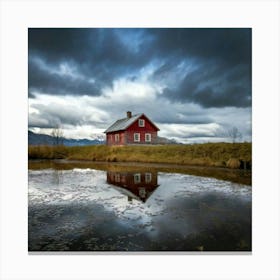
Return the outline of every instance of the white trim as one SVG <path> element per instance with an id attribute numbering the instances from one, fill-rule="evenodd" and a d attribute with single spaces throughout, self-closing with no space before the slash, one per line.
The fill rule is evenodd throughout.
<path id="1" fill-rule="evenodd" d="M 146 191 L 145 187 L 139 187 L 138 192 L 140 198 L 146 198 Z"/>
<path id="2" fill-rule="evenodd" d="M 152 180 L 152 174 L 150 173 L 145 173 L 145 181 L 146 183 L 150 183 Z"/>
<path id="3" fill-rule="evenodd" d="M 138 126 L 141 127 L 145 127 L 145 120 L 143 119 L 138 119 Z"/>
<path id="4" fill-rule="evenodd" d="M 115 134 L 115 142 L 119 142 L 120 141 L 120 137 L 119 134 Z"/>
<path id="5" fill-rule="evenodd" d="M 134 142 L 140 142 L 140 133 L 134 133 Z M 136 134 L 138 137 L 138 139 L 136 139 Z"/>
<path id="6" fill-rule="evenodd" d="M 120 182 L 121 181 L 120 178 L 120 174 L 118 173 L 116 174 L 115 175 L 115 182 Z"/>
<path id="7" fill-rule="evenodd" d="M 151 142 L 151 133 L 145 133 L 145 142 Z M 147 138 L 148 135 L 148 140 Z"/>
<path id="8" fill-rule="evenodd" d="M 137 173 L 133 175 L 134 177 L 134 182 L 135 184 L 140 183 L 141 183 L 141 174 L 139 173 Z"/>

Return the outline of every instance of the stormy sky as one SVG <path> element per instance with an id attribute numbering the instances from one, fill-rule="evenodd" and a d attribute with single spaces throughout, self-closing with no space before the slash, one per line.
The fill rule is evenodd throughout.
<path id="1" fill-rule="evenodd" d="M 144 113 L 160 127 L 159 136 L 172 138 L 184 143 L 230 141 L 226 133 L 234 126 L 242 133 L 242 141 L 251 141 L 251 103 L 252 97 L 251 74 L 251 29 L 245 28 L 179 28 L 119 29 L 43 28 L 30 28 L 28 32 L 28 85 L 29 107 L 29 129 L 35 132 L 50 134 L 53 127 L 60 126 L 63 130 L 65 136 L 71 138 L 93 138 L 101 133 L 116 120 L 126 116 L 126 110 L 135 113 Z"/>

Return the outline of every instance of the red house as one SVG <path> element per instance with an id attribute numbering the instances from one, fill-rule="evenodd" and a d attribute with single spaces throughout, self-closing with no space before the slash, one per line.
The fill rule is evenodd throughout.
<path id="1" fill-rule="evenodd" d="M 159 129 L 148 117 L 143 114 L 132 115 L 132 112 L 127 112 L 127 117 L 123 119 L 118 120 L 114 123 L 105 131 L 106 135 L 106 141 L 107 145 L 119 145 L 140 144 L 157 144 L 157 132 Z"/>
<path id="2" fill-rule="evenodd" d="M 145 202 L 151 195 L 159 185 L 158 182 L 158 176 L 157 172 L 119 172 L 107 171 L 107 183 L 119 187 L 118 190 L 119 191 L 127 196 L 129 200 L 135 199 Z"/>

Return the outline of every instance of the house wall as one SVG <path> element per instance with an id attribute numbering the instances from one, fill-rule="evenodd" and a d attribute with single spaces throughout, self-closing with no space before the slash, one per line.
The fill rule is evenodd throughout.
<path id="1" fill-rule="evenodd" d="M 157 142 L 157 129 L 144 115 L 140 118 L 145 120 L 145 124 L 144 127 L 139 127 L 138 119 L 137 121 L 136 121 L 131 125 L 124 131 L 113 132 L 107 133 L 106 137 L 106 141 L 107 145 L 113 145 L 140 144 L 156 144 Z M 134 133 L 139 133 L 140 135 L 140 141 L 134 141 Z M 145 141 L 145 134 L 150 132 L 151 136 L 151 141 Z M 117 143 L 115 140 L 115 135 L 118 134 L 119 136 L 119 140 Z"/>
<path id="2" fill-rule="evenodd" d="M 107 171 L 107 182 L 110 183 L 114 184 L 118 186 L 124 187 L 128 189 L 132 189 L 135 187 L 143 186 L 152 188 L 158 186 L 158 176 L 157 172 L 130 172 L 132 173 L 125 172 L 121 172 Z M 134 177 L 135 173 L 140 175 L 140 182 L 136 182 Z M 149 173 L 151 177 L 149 178 L 152 180 L 148 181 L 146 179 L 146 174 Z"/>
<path id="3" fill-rule="evenodd" d="M 157 142 L 157 131 L 151 131 L 147 130 L 145 131 L 134 130 L 130 131 L 127 131 L 125 132 L 126 144 L 156 144 Z M 151 135 L 151 140 L 150 142 L 146 142 L 145 139 L 145 133 L 150 133 Z M 134 133 L 140 133 L 140 141 L 134 141 Z"/>
<path id="4" fill-rule="evenodd" d="M 106 141 L 107 145 L 124 145 L 125 143 L 125 135 L 124 131 L 120 131 L 122 132 L 115 132 L 107 133 L 106 137 Z M 119 141 L 116 141 L 115 139 L 115 135 L 118 134 L 119 136 Z"/>
<path id="5" fill-rule="evenodd" d="M 157 181 L 158 176 L 157 172 L 138 172 L 132 173 L 120 172 L 116 172 L 108 171 L 107 174 L 107 182 L 110 184 L 124 188 L 128 190 L 132 193 L 137 196 L 143 201 L 145 201 L 155 189 L 159 186 L 158 183 L 158 179 Z M 140 180 L 136 182 L 135 179 L 135 175 L 140 176 Z M 146 174 L 150 174 L 150 180 L 148 181 L 147 182 Z"/>
<path id="6" fill-rule="evenodd" d="M 125 132 L 126 143 L 129 144 L 155 144 L 157 140 L 157 130 L 155 126 L 144 116 L 140 118 L 145 120 L 145 126 L 143 127 L 139 127 L 138 120 L 135 122 L 129 127 L 127 129 Z M 134 133 L 140 133 L 140 140 L 139 142 L 135 142 L 134 139 Z M 150 133 L 151 135 L 151 142 L 146 142 L 145 139 L 145 133 Z"/>

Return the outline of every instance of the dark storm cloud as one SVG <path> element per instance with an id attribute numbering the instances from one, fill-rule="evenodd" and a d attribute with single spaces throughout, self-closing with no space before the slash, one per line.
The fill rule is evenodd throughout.
<path id="1" fill-rule="evenodd" d="M 211 107 L 224 107 L 228 106 L 241 107 L 247 107 L 251 106 L 251 73 L 250 66 L 242 64 L 230 67 L 226 66 L 221 63 L 205 63 L 197 69 L 186 75 L 176 89 L 165 88 L 164 96 L 171 100 L 184 102 L 188 101 L 196 103 L 208 108 Z"/>
<path id="2" fill-rule="evenodd" d="M 91 50 L 89 42 L 89 33 L 87 29 L 81 29 L 59 28 L 30 28 L 28 34 L 29 54 L 31 55 L 36 54 L 44 57 L 48 60 L 55 62 L 73 58 L 73 59 L 81 61 L 86 55 Z M 90 32 L 92 33 L 96 32 L 93 28 Z"/>
<path id="3" fill-rule="evenodd" d="M 81 76 L 77 77 L 53 71 L 49 68 L 40 66 L 40 64 L 36 63 L 36 60 L 30 59 L 28 64 L 29 70 L 29 78 L 28 76 L 29 88 L 30 94 L 34 96 L 33 92 L 37 91 L 41 92 L 50 93 L 56 95 L 65 95 L 69 94 L 76 95 L 98 95 L 100 87 L 97 82 L 90 82 L 90 78 L 88 78 Z"/>
<path id="4" fill-rule="evenodd" d="M 174 61 L 176 58 L 190 60 L 196 67 L 190 73 L 186 73 L 183 80 L 173 81 L 178 84 L 166 88 L 164 93 L 165 97 L 169 99 L 183 102 L 190 101 L 201 105 L 204 107 L 222 107 L 226 106 L 245 107 L 251 106 L 251 29 L 157 29 L 152 29 L 151 32 L 157 34 L 157 46 L 160 52 L 165 55 L 172 54 L 172 62 L 168 61 L 154 73 L 156 77 L 160 76 L 164 79 L 169 71 L 174 71 Z"/>
<path id="5" fill-rule="evenodd" d="M 188 102 L 197 103 L 204 107 L 223 107 L 227 106 L 244 107 L 251 106 L 251 29 L 229 28 L 153 29 L 37 29 L 31 28 L 29 32 L 29 90 L 31 95 L 35 92 L 46 92 L 51 94 L 94 95 L 100 95 L 103 88 L 112 86 L 114 80 L 125 76 L 132 81 L 137 80 L 142 69 L 149 65 L 153 65 L 154 71 L 150 76 L 150 82 L 164 83 L 165 87 L 162 96 L 170 100 L 183 103 Z M 65 63 L 72 66 L 79 75 L 77 76 L 65 75 L 51 70 Z M 35 57 L 40 59 L 50 68 L 43 68 L 34 62 Z M 182 66 L 183 61 L 186 65 Z"/>
<path id="6" fill-rule="evenodd" d="M 68 60 L 73 60 L 85 64 L 90 63 L 89 67 L 95 67 L 95 64 L 107 64 L 111 65 L 126 64 L 142 64 L 144 55 L 143 48 L 146 40 L 144 31 L 137 29 L 98 29 L 76 28 L 31 28 L 29 31 L 29 48 L 30 54 L 38 54 L 53 62 Z M 141 33 L 144 38 L 138 37 L 138 48 L 141 49 L 141 54 L 135 57 L 135 49 L 130 48 L 128 44 L 130 40 L 125 41 L 121 37 L 133 35 L 133 33 Z M 146 46 L 144 51 L 150 48 Z"/>
<path id="7" fill-rule="evenodd" d="M 100 90 L 106 86 L 111 86 L 114 79 L 128 73 L 131 74 L 147 63 L 148 57 L 147 52 L 150 47 L 142 48 L 145 37 L 138 39 L 138 48 L 142 49 L 141 53 L 135 52 L 135 48 L 129 46 L 122 38 L 125 35 L 118 29 L 36 29 L 29 29 L 29 88 L 33 91 L 44 91 L 55 94 L 80 94 L 95 95 L 100 94 Z M 68 63 L 75 66 L 80 74 L 84 76 L 84 80 L 77 84 L 76 82 L 66 77 L 62 78 L 57 74 L 49 73 L 49 71 L 36 68 L 33 61 L 37 57 L 49 65 L 58 66 L 64 63 Z M 94 86 L 86 82 L 92 78 L 96 81 Z M 140 31 L 135 30 L 136 33 Z"/>
<path id="8" fill-rule="evenodd" d="M 250 63 L 251 59 L 251 29 L 245 28 L 184 28 L 174 29 L 171 28 L 167 29 L 151 29 L 148 31 L 158 39 L 154 42 L 157 48 L 162 54 L 174 53 L 175 50 L 178 55 L 194 57 L 201 59 L 217 59 L 226 62 L 230 65 L 242 63 Z"/>
<path id="9" fill-rule="evenodd" d="M 93 30 L 89 33 L 87 29 L 45 29 L 38 28 L 34 29 L 29 29 L 29 66 L 28 70 L 29 74 L 29 89 L 32 93 L 36 91 L 45 92 L 56 95 L 59 94 L 82 94 L 95 95 L 99 94 L 100 87 L 87 82 L 92 77 L 88 76 L 78 80 L 71 77 L 54 72 L 52 68 L 57 68 L 64 63 L 68 63 L 77 67 L 80 73 L 86 72 L 82 69 L 88 64 L 87 59 L 91 51 L 93 50 L 90 44 L 89 34 L 97 32 Z M 48 68 L 44 68 L 37 62 L 40 60 L 50 67 Z"/>

